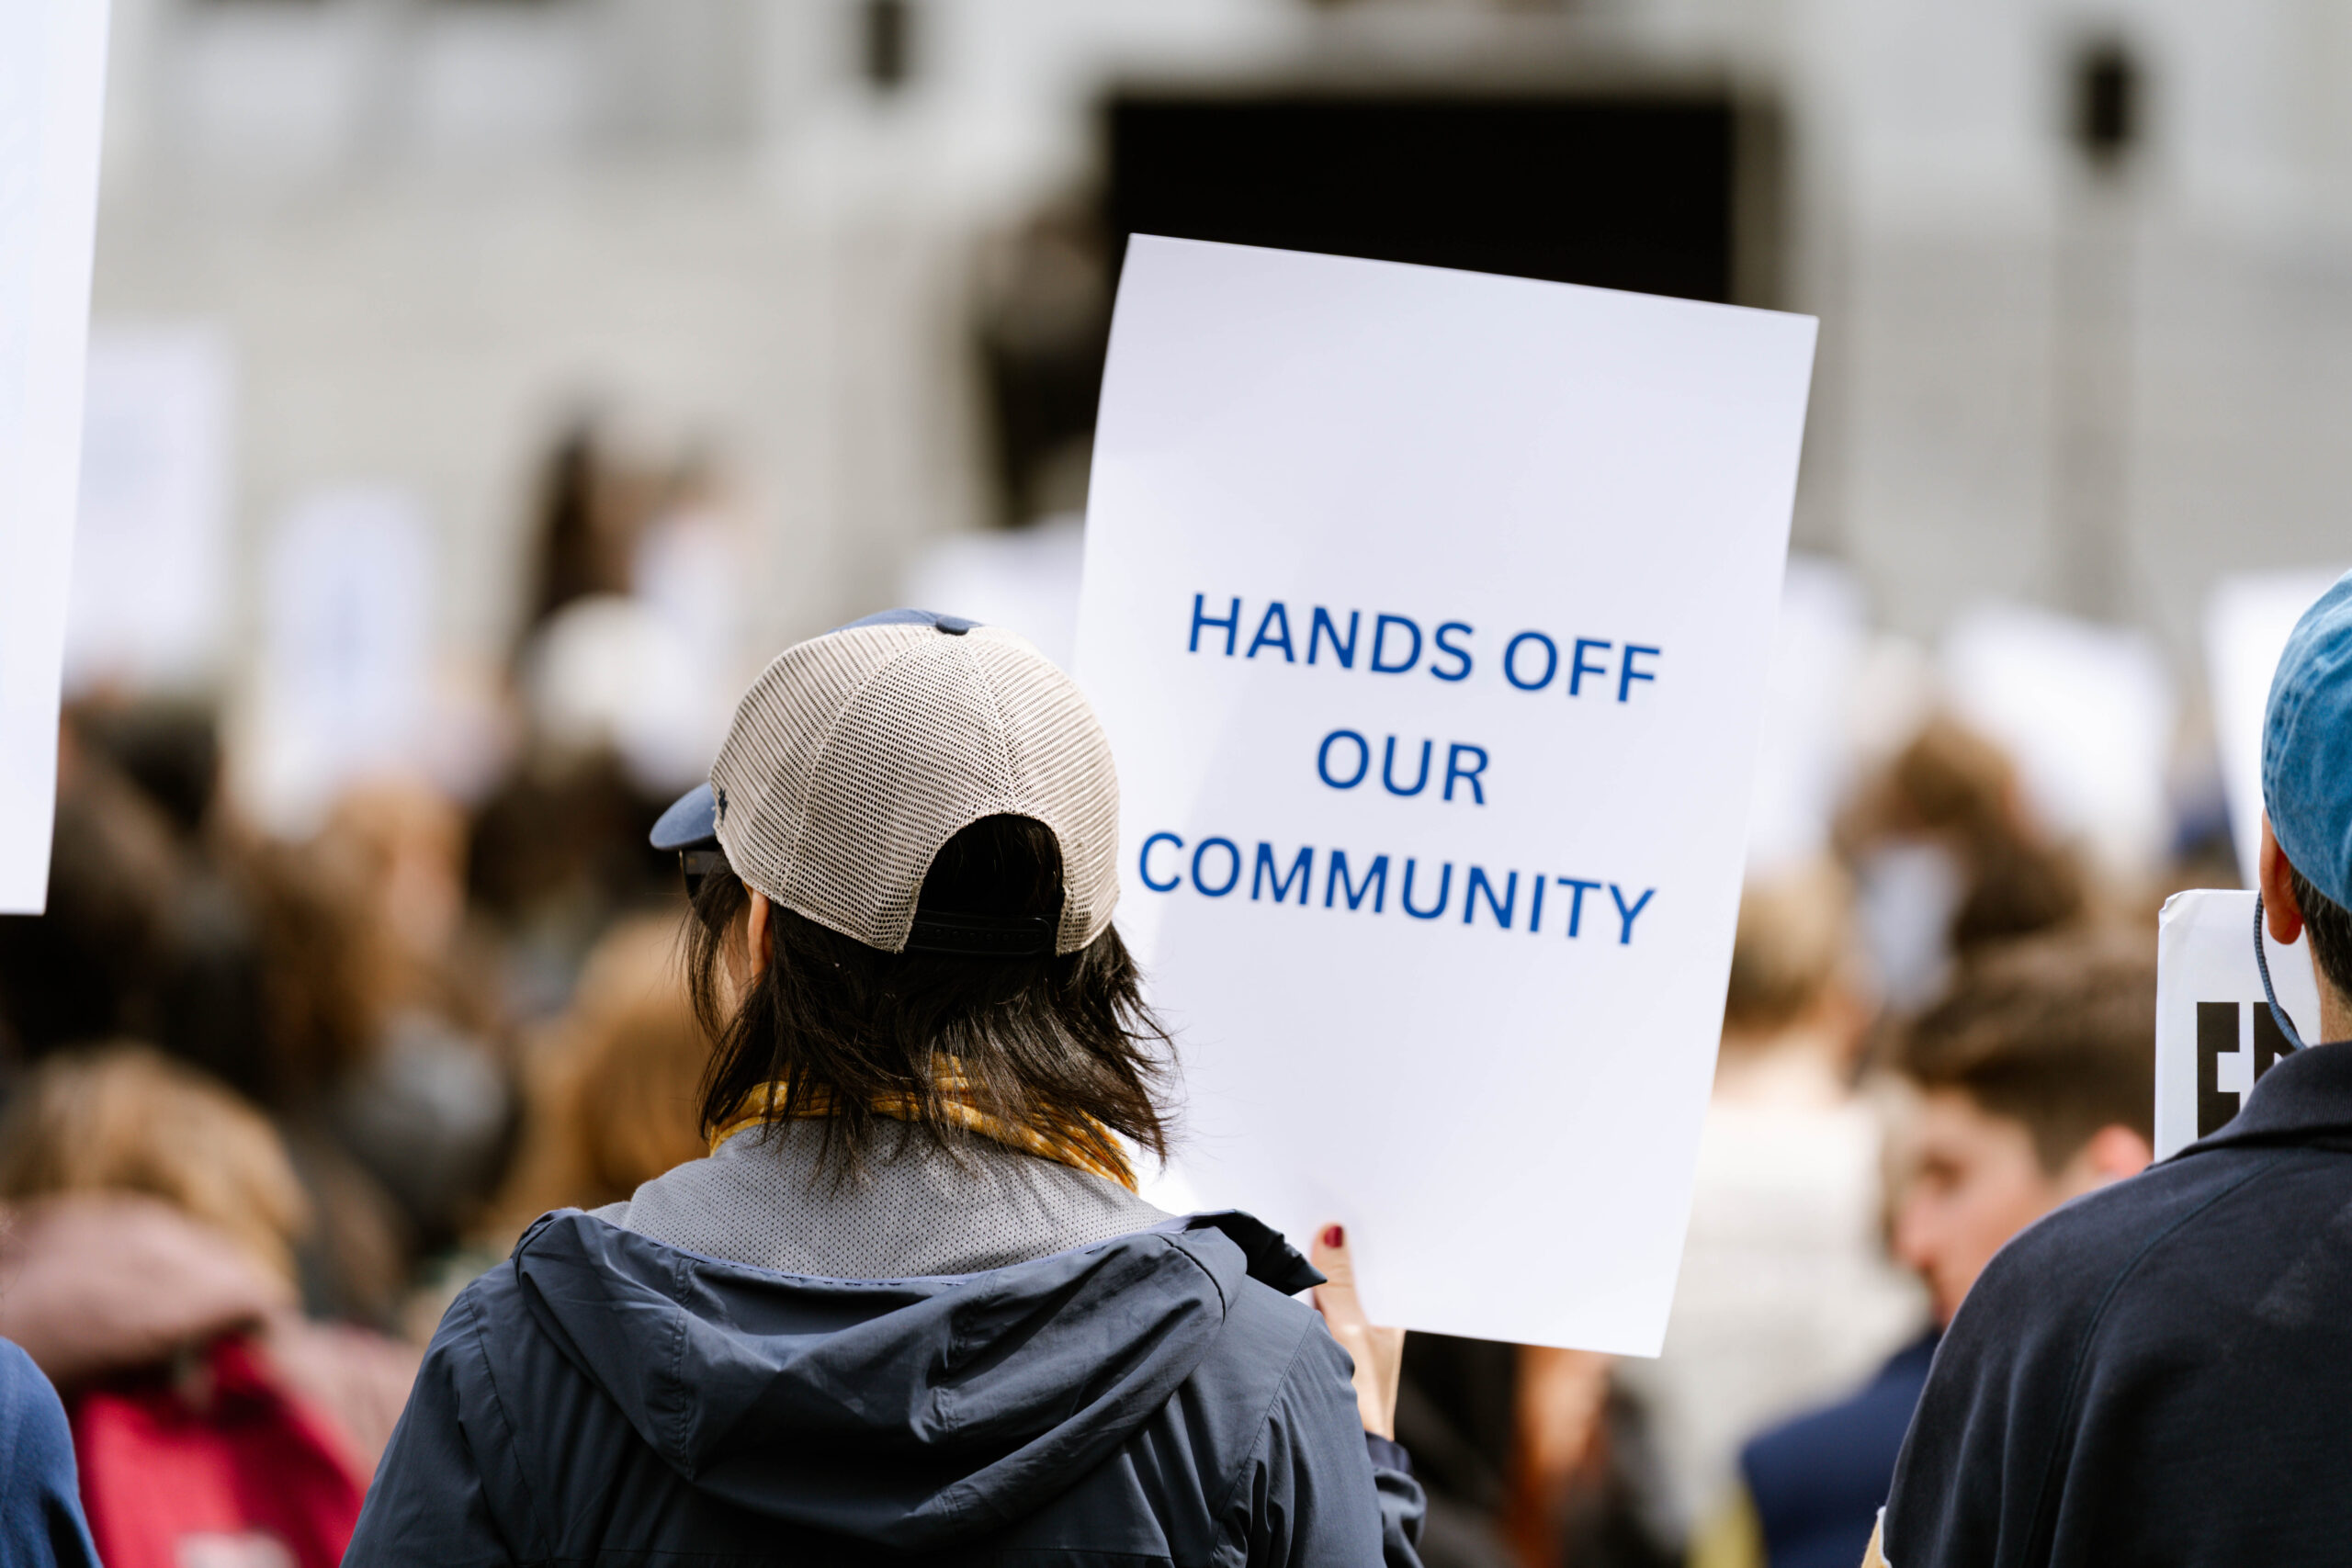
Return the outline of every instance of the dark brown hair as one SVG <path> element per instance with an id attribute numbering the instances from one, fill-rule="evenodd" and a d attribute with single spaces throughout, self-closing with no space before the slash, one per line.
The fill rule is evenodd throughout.
<path id="1" fill-rule="evenodd" d="M 2119 1124 L 2153 1138 L 2155 969 L 2151 941 L 2108 933 L 2080 932 L 2027 940 L 1988 952 L 1966 966 L 1948 994 L 1895 1038 L 1893 1067 L 1922 1089 L 1956 1089 L 1987 1113 L 2025 1125 L 2045 1170 L 2055 1174 L 2103 1127 Z"/>
<path id="2" fill-rule="evenodd" d="M 2290 884 L 2309 934 L 2309 942 L 2322 976 L 2340 996 L 2352 998 L 2352 913 L 2322 893 L 2290 863 Z M 2319 1020 L 2311 1020 L 2308 1025 L 2312 1043 L 2318 1043 Z"/>
<path id="3" fill-rule="evenodd" d="M 1158 1094 L 1172 1066 L 1169 1035 L 1142 1002 L 1137 968 L 1113 928 L 1075 953 L 1012 959 L 877 951 L 774 902 L 769 906 L 769 967 L 729 1015 L 721 970 L 752 894 L 735 875 L 708 876 L 696 898 L 689 940 L 689 981 L 696 1013 L 717 1043 L 704 1086 L 700 1122 L 707 1136 L 729 1121 L 765 1082 L 786 1084 L 774 1115 L 782 1121 L 812 1105 L 826 1108 L 821 1159 L 843 1176 L 854 1175 L 883 1134 L 924 1135 L 952 1152 L 961 1140 L 934 1077 L 933 1063 L 954 1057 L 973 1109 L 1007 1122 L 1074 1133 L 1115 1156 L 1097 1126 L 1164 1158 L 1171 1124 Z M 1051 831 L 1028 818 L 998 815 L 967 826 L 938 852 L 922 889 L 920 908 L 947 914 L 1057 918 L 1062 903 L 1061 855 Z M 910 1122 L 882 1117 L 875 1101 L 901 1095 L 920 1109 Z"/>

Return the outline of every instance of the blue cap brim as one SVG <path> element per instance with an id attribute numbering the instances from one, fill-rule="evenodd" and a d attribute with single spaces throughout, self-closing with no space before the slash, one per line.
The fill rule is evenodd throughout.
<path id="1" fill-rule="evenodd" d="M 681 851 L 716 845 L 717 801 L 712 788 L 707 782 L 687 792 L 663 812 L 650 834 L 650 847 L 662 852 Z"/>

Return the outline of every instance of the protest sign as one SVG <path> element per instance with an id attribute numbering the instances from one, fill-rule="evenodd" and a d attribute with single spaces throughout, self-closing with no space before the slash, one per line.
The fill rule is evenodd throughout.
<path id="1" fill-rule="evenodd" d="M 264 573 L 263 646 L 251 731 L 242 739 L 249 760 L 241 784 L 246 809 L 271 830 L 294 839 L 317 829 L 342 787 L 374 773 L 421 770 L 431 693 L 433 544 L 428 522 L 416 497 L 393 486 L 355 485 L 315 491 L 297 501 L 268 543 Z"/>
<path id="2" fill-rule="evenodd" d="M 81 469 L 65 655 L 65 687 L 74 694 L 99 688 L 154 689 L 199 685 L 219 671 L 228 602 L 232 358 L 225 332 L 206 322 L 93 325 L 87 352 Z"/>
<path id="3" fill-rule="evenodd" d="M 2253 943 L 2256 895 L 2250 891 L 2199 889 L 2174 894 L 2164 906 L 2159 923 L 2154 1156 L 2161 1160 L 2228 1122 L 2259 1077 L 2289 1049 L 2267 1008 Z M 2264 932 L 2267 964 L 2280 1003 L 2306 1042 L 2321 1041 L 2317 985 L 2305 940 L 2283 946 Z"/>
<path id="4" fill-rule="evenodd" d="M 2040 824 L 2061 839 L 2080 839 L 2113 871 L 2134 875 L 2155 868 L 2170 846 L 2165 776 L 2176 721 L 2176 701 L 2161 652 L 2147 636 L 2021 605 L 1994 603 L 1976 606 L 1956 618 L 1940 649 L 1945 691 L 1958 716 L 1996 741 L 2016 761 L 2026 796 Z"/>
<path id="5" fill-rule="evenodd" d="M 1136 236 L 1127 251 L 1097 429 L 1077 669 L 1109 731 L 1123 789 L 1121 924 L 1181 1044 L 1187 1133 L 1176 1178 L 1196 1202 L 1245 1205 L 1302 1241 L 1324 1221 L 1348 1225 L 1370 1306 L 1383 1322 L 1480 1337 L 1655 1354 L 1673 1292 L 1736 922 L 1758 716 L 1775 626 L 1815 326 L 1808 318 L 1437 269 Z"/>
<path id="6" fill-rule="evenodd" d="M 1748 817 L 1747 877 L 1769 878 L 1809 866 L 1827 851 L 1834 814 L 1850 784 L 1855 760 L 1849 709 L 1867 644 L 1867 620 L 1860 586 L 1849 568 L 1819 558 L 1793 555 L 1788 558 L 1764 695 L 1760 740 Z"/>
<path id="7" fill-rule="evenodd" d="M 2331 570 L 2246 574 L 2222 580 L 2208 597 L 2204 628 L 2215 738 L 2240 880 L 2250 887 L 2255 881 L 2263 806 L 2261 777 L 2262 734 L 2270 684 L 2285 644 L 2301 616 L 2340 575 Z"/>
<path id="8" fill-rule="evenodd" d="M 0 913 L 38 913 L 44 906 L 54 797 L 60 682 L 75 500 L 107 19 L 105 0 L 17 0 L 0 9 Z"/>

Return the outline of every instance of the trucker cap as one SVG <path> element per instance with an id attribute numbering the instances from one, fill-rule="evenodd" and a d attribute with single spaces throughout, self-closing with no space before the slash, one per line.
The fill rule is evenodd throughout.
<path id="1" fill-rule="evenodd" d="M 2340 906 L 2352 907 L 2352 572 L 2337 581 L 2300 619 L 2280 657 L 2268 696 L 2263 738 L 2262 788 L 2272 829 L 2288 860 L 2316 890 Z"/>
<path id="2" fill-rule="evenodd" d="M 886 952 L 1072 953 L 1089 944 L 1110 924 L 1117 896 L 1117 787 L 1108 743 L 1090 706 L 1071 680 L 1017 633 L 927 611 L 894 609 L 790 647 L 769 665 L 741 699 L 707 784 L 683 796 L 663 814 L 650 836 L 655 849 L 687 852 L 717 844 L 741 880 L 765 897 L 850 938 Z M 917 901 L 933 857 L 963 828 L 997 814 L 1032 818 L 1053 833 L 1061 852 L 1064 897 L 1057 925 L 1025 937 L 1003 920 L 925 913 L 917 931 Z"/>

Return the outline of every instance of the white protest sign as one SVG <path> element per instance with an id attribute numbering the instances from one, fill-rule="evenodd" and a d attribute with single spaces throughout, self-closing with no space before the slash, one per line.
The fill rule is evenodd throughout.
<path id="1" fill-rule="evenodd" d="M 1828 849 L 1832 818 L 1850 782 L 1854 761 L 1849 709 L 1867 644 L 1867 619 L 1860 587 L 1849 569 L 1826 559 L 1793 555 L 1788 560 L 1764 697 L 1764 714 L 1748 819 L 1747 867 L 1750 877 L 1771 876 L 1816 860 Z"/>
<path id="2" fill-rule="evenodd" d="M 1082 569 L 1082 519 L 1071 514 L 1052 517 L 1018 529 L 954 535 L 936 542 L 918 557 L 902 578 L 899 602 L 1015 630 L 1064 669 L 1071 667 Z"/>
<path id="3" fill-rule="evenodd" d="M 2145 635 L 2016 604 L 1985 604 L 1958 616 L 1944 639 L 1941 657 L 1947 695 L 1958 715 L 2003 746 L 2016 760 L 2038 820 L 2060 837 L 2084 839 L 2109 866 L 2136 872 L 2160 863 L 2170 825 L 2165 778 L 2177 716 L 2170 678 L 2160 652 Z"/>
<path id="4" fill-rule="evenodd" d="M 1673 1294 L 1736 920 L 1758 718 L 1774 631 L 1815 334 L 1811 319 L 1526 280 L 1137 236 L 1126 254 L 1094 448 L 1077 669 L 1111 736 L 1123 794 L 1121 922 L 1179 1039 L 1187 1107 L 1179 1177 L 1199 1203 L 1245 1205 L 1300 1241 L 1329 1220 L 1349 1225 L 1369 1304 L 1382 1322 L 1472 1336 L 1655 1355 Z"/>
<path id="5" fill-rule="evenodd" d="M 2154 1153 L 2160 1160 L 2224 1125 L 2238 1111 L 2256 1080 L 2288 1048 L 2267 1009 L 2252 942 L 2256 896 L 2252 891 L 2198 889 L 2174 894 L 2163 908 L 2159 925 Z M 2279 1001 L 2307 1043 L 2322 1040 L 2316 980 L 2305 940 L 2284 947 L 2264 932 L 2267 963 Z"/>
<path id="6" fill-rule="evenodd" d="M 250 773 L 240 781 L 250 809 L 265 826 L 289 838 L 315 830 L 343 787 L 366 775 L 421 769 L 431 694 L 433 545 L 426 518 L 415 498 L 396 487 L 357 485 L 313 492 L 295 504 L 269 543 L 265 571 L 263 663 L 258 675 L 257 731 L 247 743 Z"/>
<path id="7" fill-rule="evenodd" d="M 2270 685 L 2278 660 L 2297 621 L 2340 575 L 2333 570 L 2240 575 L 2221 581 L 2208 597 L 2204 628 L 2215 738 L 2241 879 L 2250 886 L 2255 878 L 2264 807 L 2261 779 L 2262 735 Z"/>
<path id="8" fill-rule="evenodd" d="M 105 0 L 12 0 L 0 8 L 0 913 L 37 913 L 44 907 L 54 800 L 59 698 L 83 404 L 83 370 L 95 223 L 107 15 Z"/>
<path id="9" fill-rule="evenodd" d="M 224 333 L 204 323 L 94 325 L 87 356 L 80 486 L 64 676 L 69 691 L 115 684 L 142 688 L 198 684 L 218 664 L 228 592 L 232 355 Z"/>

